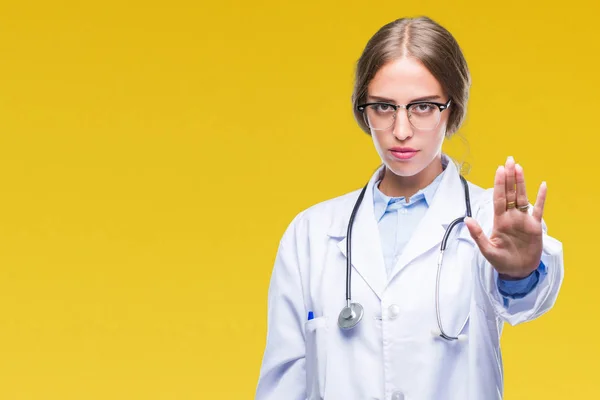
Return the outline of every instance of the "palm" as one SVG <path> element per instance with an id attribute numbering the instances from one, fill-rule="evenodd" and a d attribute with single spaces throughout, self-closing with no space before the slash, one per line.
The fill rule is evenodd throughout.
<path id="1" fill-rule="evenodd" d="M 492 232 L 488 239 L 475 220 L 470 219 L 467 224 L 472 235 L 484 256 L 502 277 L 517 279 L 528 275 L 539 266 L 542 249 L 542 221 L 543 209 L 546 196 L 546 187 L 544 182 L 540 187 L 535 206 L 530 214 L 525 207 L 528 205 L 523 170 L 519 165 L 515 165 L 513 159 L 509 158 L 506 163 L 505 167 L 499 167 L 496 173 L 494 188 L 494 220 Z"/>

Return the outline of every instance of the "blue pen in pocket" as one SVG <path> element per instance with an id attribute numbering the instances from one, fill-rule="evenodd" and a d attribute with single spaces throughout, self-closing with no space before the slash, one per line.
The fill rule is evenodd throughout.
<path id="1" fill-rule="evenodd" d="M 308 320 L 310 320 L 314 319 L 314 315 L 313 311 L 309 311 L 308 314 Z"/>

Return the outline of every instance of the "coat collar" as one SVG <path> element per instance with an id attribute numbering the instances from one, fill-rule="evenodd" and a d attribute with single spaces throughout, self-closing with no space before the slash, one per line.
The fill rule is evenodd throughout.
<path id="1" fill-rule="evenodd" d="M 378 168 L 369 180 L 363 200 L 356 215 L 352 232 L 352 264 L 355 269 L 377 295 L 381 298 L 388 284 L 403 268 L 441 243 L 446 228 L 455 219 L 465 215 L 465 201 L 464 190 L 456 166 L 444 155 L 444 160 L 447 164 L 446 170 L 428 210 L 418 225 L 388 278 L 382 252 L 378 227 L 374 212 L 373 186 L 381 177 L 385 167 L 383 165 Z M 339 250 L 346 256 L 346 236 L 349 218 L 360 191 L 354 191 L 341 207 L 328 231 L 328 237 L 341 239 L 338 243 Z M 460 236 L 469 239 L 467 229 L 460 226 L 454 229 L 460 229 Z"/>

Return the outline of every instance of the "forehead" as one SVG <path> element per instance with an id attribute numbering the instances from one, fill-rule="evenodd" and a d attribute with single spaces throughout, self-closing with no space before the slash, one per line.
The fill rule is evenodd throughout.
<path id="1" fill-rule="evenodd" d="M 417 98 L 432 96 L 438 96 L 443 97 L 444 93 L 440 83 L 421 62 L 414 58 L 410 57 L 404 57 L 390 61 L 382 66 L 368 85 L 368 96 L 382 97 L 393 100 L 400 104 L 405 104 Z"/>

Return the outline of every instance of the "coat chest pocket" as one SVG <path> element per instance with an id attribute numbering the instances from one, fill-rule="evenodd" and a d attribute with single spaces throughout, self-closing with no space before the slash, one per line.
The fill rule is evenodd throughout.
<path id="1" fill-rule="evenodd" d="M 319 317 L 307 321 L 305 324 L 305 333 L 306 353 L 305 360 L 306 382 L 306 390 L 307 400 L 319 400 L 324 398 L 327 357 L 327 333 L 328 329 L 326 317 Z"/>

